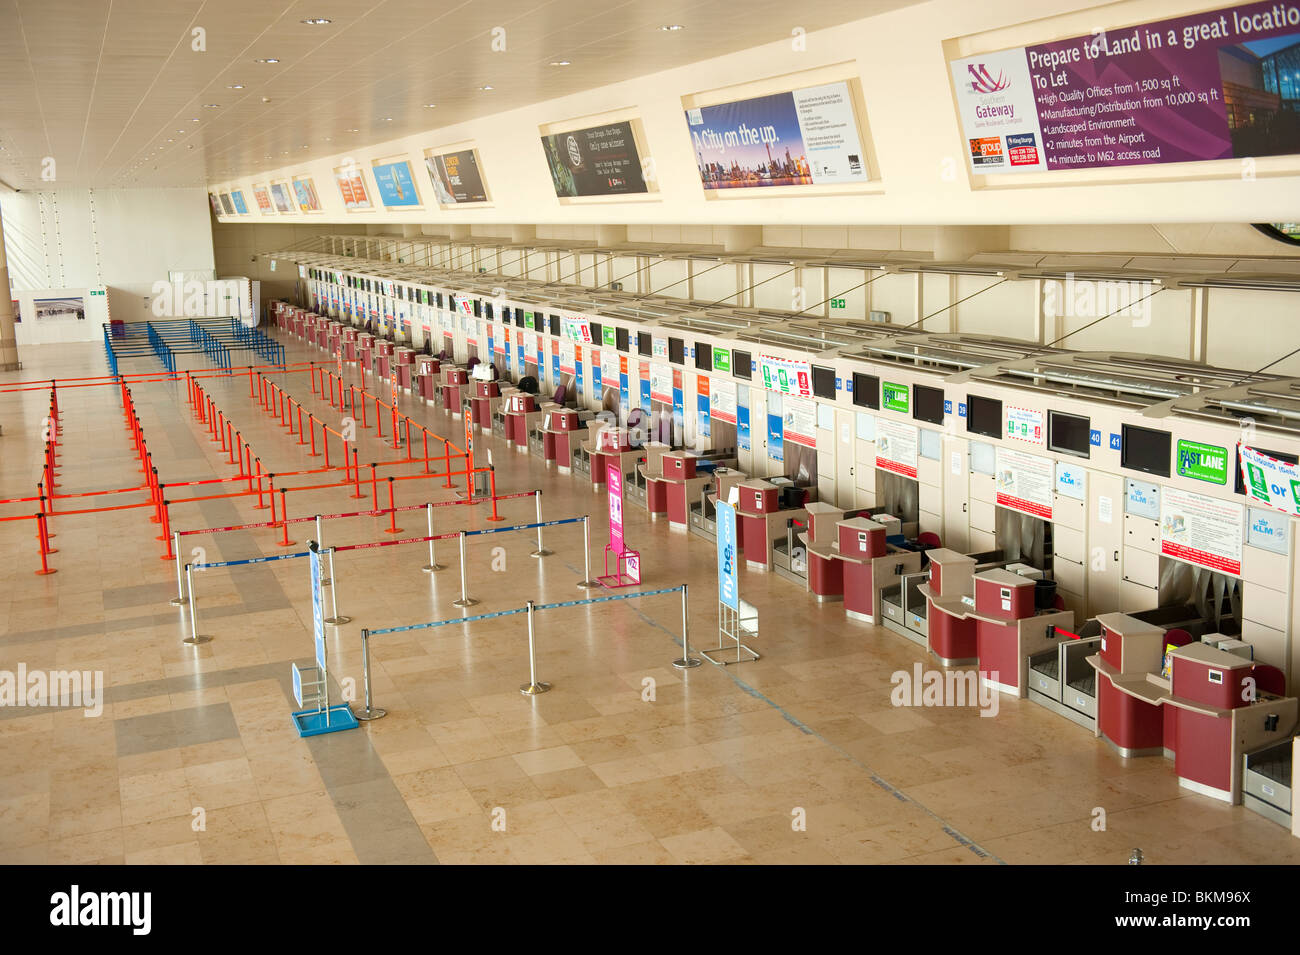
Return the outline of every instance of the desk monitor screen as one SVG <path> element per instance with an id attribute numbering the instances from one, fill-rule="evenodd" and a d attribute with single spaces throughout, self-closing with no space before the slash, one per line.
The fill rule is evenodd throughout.
<path id="1" fill-rule="evenodd" d="M 699 370 L 707 371 L 712 371 L 712 350 L 711 346 L 704 342 L 697 341 L 695 345 L 695 367 Z"/>
<path id="2" fill-rule="evenodd" d="M 556 337 L 560 337 L 560 317 L 556 314 L 551 314 L 549 317 L 549 334 Z"/>
<path id="3" fill-rule="evenodd" d="M 615 329 L 616 341 L 616 347 L 619 352 L 628 352 L 630 348 L 629 339 L 629 332 L 627 328 L 620 327 Z"/>
<path id="4" fill-rule="evenodd" d="M 752 356 L 749 351 L 733 350 L 732 355 L 732 373 L 734 377 L 750 380 L 752 377 Z"/>
<path id="5" fill-rule="evenodd" d="M 1125 424 L 1122 427 L 1121 467 L 1167 478 L 1170 474 L 1171 444 L 1170 432 L 1142 428 Z"/>
<path id="6" fill-rule="evenodd" d="M 1048 410 L 1048 446 L 1050 450 L 1086 458 L 1090 457 L 1090 418 Z"/>
<path id="7" fill-rule="evenodd" d="M 875 409 L 880 409 L 880 378 L 876 376 L 854 372 L 852 376 L 852 400 L 855 405 Z"/>
<path id="8" fill-rule="evenodd" d="M 943 390 L 919 385 L 913 385 L 913 418 L 939 425 L 943 424 L 944 414 L 944 399 Z"/>
<path id="9" fill-rule="evenodd" d="M 679 338 L 668 337 L 669 362 L 680 365 L 684 363 L 685 351 L 684 341 Z"/>
<path id="10" fill-rule="evenodd" d="M 812 373 L 812 389 L 815 397 L 831 400 L 835 399 L 836 385 L 835 369 L 813 365 L 811 369 Z"/>
<path id="11" fill-rule="evenodd" d="M 639 333 L 637 340 L 638 353 L 644 356 L 648 356 L 652 355 L 653 344 L 651 335 L 647 333 Z"/>
<path id="12" fill-rule="evenodd" d="M 967 398 L 967 431 L 992 438 L 1001 438 L 1003 429 L 1002 404 L 1000 400 L 969 394 Z"/>
<path id="13" fill-rule="evenodd" d="M 603 328 L 602 324 L 594 321 L 589 321 L 588 324 L 590 336 L 590 343 L 595 346 L 599 347 L 602 342 Z"/>

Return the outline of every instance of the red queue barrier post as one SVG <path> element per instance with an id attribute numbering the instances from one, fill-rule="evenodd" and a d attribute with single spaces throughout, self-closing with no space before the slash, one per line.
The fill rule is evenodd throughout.
<path id="1" fill-rule="evenodd" d="M 325 467 L 330 468 L 329 446 L 328 437 L 328 427 L 322 422 L 322 440 L 324 448 Z"/>
<path id="2" fill-rule="evenodd" d="M 58 570 L 48 567 L 47 554 L 54 552 L 49 548 L 46 530 L 46 516 L 42 513 L 38 513 L 35 517 L 37 524 L 37 531 L 38 549 L 40 556 L 41 568 L 34 573 L 38 575 L 47 575 L 54 574 Z"/>
<path id="3" fill-rule="evenodd" d="M 427 474 L 431 473 L 429 463 L 428 442 L 429 432 L 422 425 L 423 439 L 423 454 L 425 473 Z"/>
<path id="4" fill-rule="evenodd" d="M 279 546 L 285 547 L 292 546 L 295 542 L 289 540 L 287 531 L 288 525 L 286 489 L 280 488 L 281 510 L 281 522 L 283 530 L 283 536 Z"/>
<path id="5" fill-rule="evenodd" d="M 353 471 L 354 493 L 351 498 L 358 499 L 364 497 L 360 490 L 359 463 L 359 451 L 353 448 Z"/>
<path id="6" fill-rule="evenodd" d="M 256 477 L 258 502 L 253 509 L 265 509 L 266 505 L 263 502 L 262 472 L 260 458 L 256 458 L 256 468 L 257 472 Z"/>
<path id="7" fill-rule="evenodd" d="M 376 463 L 373 462 L 369 465 L 372 473 L 371 479 L 372 493 L 372 509 L 378 510 L 377 481 L 377 474 Z"/>
<path id="8" fill-rule="evenodd" d="M 165 560 L 174 560 L 176 555 L 172 550 L 172 543 L 173 537 L 171 532 L 169 514 L 169 501 L 163 500 L 163 527 L 165 544 L 165 552 L 160 559 Z"/>
<path id="9" fill-rule="evenodd" d="M 166 527 L 164 490 L 165 485 L 160 483 L 157 487 L 155 502 L 157 521 L 160 525 L 163 532 L 154 539 L 158 540 L 171 539 Z"/>
<path id="10" fill-rule="evenodd" d="M 317 395 L 316 378 L 316 367 L 315 362 L 310 362 L 310 374 L 312 394 Z"/>
<path id="11" fill-rule="evenodd" d="M 396 527 L 395 520 L 396 511 L 394 500 L 394 477 L 390 476 L 387 478 L 388 482 L 390 525 L 385 532 L 394 534 L 400 532 L 401 528 Z"/>
<path id="12" fill-rule="evenodd" d="M 306 442 L 303 431 L 302 412 L 302 406 L 298 404 L 298 423 L 299 439 L 298 444 L 303 446 Z M 313 444 L 314 442 L 314 435 L 313 437 Z"/>
<path id="13" fill-rule="evenodd" d="M 309 429 L 311 433 L 311 445 L 310 456 L 314 457 L 319 456 L 316 446 L 316 441 L 314 428 L 315 424 L 314 414 L 309 414 Z M 322 427 L 324 428 L 323 422 Z"/>
<path id="14" fill-rule="evenodd" d="M 446 480 L 445 488 L 449 489 L 453 487 L 451 476 L 450 444 L 446 438 L 443 438 L 444 442 L 444 465 Z"/>

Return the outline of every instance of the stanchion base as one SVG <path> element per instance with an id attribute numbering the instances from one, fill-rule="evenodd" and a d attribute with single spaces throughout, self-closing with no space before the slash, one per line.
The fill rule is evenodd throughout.
<path id="1" fill-rule="evenodd" d="M 200 635 L 184 638 L 181 642 L 187 645 L 199 645 L 212 641 L 212 637 L 208 635 Z"/>
<path id="2" fill-rule="evenodd" d="M 494 517 L 490 516 L 484 519 L 495 522 L 501 522 L 506 520 L 506 518 L 502 516 L 498 516 Z"/>
<path id="3" fill-rule="evenodd" d="M 188 605 L 188 598 L 183 597 L 170 598 L 169 604 L 176 607 Z"/>
<path id="4" fill-rule="evenodd" d="M 175 562 L 175 554 L 165 554 L 160 556 L 160 560 Z"/>
<path id="5" fill-rule="evenodd" d="M 464 599 L 459 599 L 452 601 L 453 605 L 461 608 L 477 605 L 480 601 L 474 598 L 468 598 Z"/>
<path id="6" fill-rule="evenodd" d="M 51 575 L 57 573 L 57 569 L 50 568 L 52 569 L 38 570 L 33 573 L 36 575 Z"/>
<path id="7" fill-rule="evenodd" d="M 360 721 L 368 721 L 382 718 L 387 715 L 386 710 L 376 707 L 376 708 L 353 710 L 353 714 L 356 719 Z"/>
<path id="8" fill-rule="evenodd" d="M 700 666 L 702 662 L 700 659 L 685 657 L 684 658 L 672 661 L 672 665 L 676 668 L 681 669 L 686 669 Z"/>
<path id="9" fill-rule="evenodd" d="M 540 558 L 553 555 L 554 552 L 544 548 L 530 553 L 530 556 L 536 558 Z"/>
<path id="10" fill-rule="evenodd" d="M 577 582 L 576 587 L 583 589 L 592 589 L 601 587 L 602 585 L 599 581 L 591 580 L 582 580 Z"/>
<path id="11" fill-rule="evenodd" d="M 431 573 L 445 569 L 445 565 L 433 564 L 421 566 L 421 570 L 426 573 Z"/>
<path id="12" fill-rule="evenodd" d="M 404 528 L 387 528 L 382 532 L 394 534 L 403 532 Z"/>
<path id="13" fill-rule="evenodd" d="M 520 691 L 523 695 L 534 696 L 547 692 L 552 688 L 551 684 L 544 682 L 526 684 L 520 685 Z"/>
<path id="14" fill-rule="evenodd" d="M 279 541 L 281 542 L 276 542 L 276 546 L 285 547 L 295 546 L 297 542 L 293 541 Z"/>
<path id="15" fill-rule="evenodd" d="M 352 618 L 345 615 L 340 615 L 336 617 L 325 618 L 322 622 L 328 625 L 335 626 L 345 625 L 352 622 Z"/>

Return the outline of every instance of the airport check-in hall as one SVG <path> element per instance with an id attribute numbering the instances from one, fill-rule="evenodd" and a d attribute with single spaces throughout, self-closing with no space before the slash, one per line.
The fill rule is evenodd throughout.
<path id="1" fill-rule="evenodd" d="M 1205 889 L 1236 890 L 1240 874 L 1300 861 L 1300 817 L 1293 806 L 1300 725 L 1300 4 L 1110 3 L 814 2 L 800 9 L 758 0 L 743 15 L 702 5 L 332 3 L 275 5 L 15 0 L 0 10 L 0 222 L 9 292 L 0 307 L 0 858 L 81 886 L 52 906 L 51 925 L 108 924 L 81 865 L 858 865 L 1097 866 L 1132 880 L 1163 866 L 1199 866 Z M 952 893 L 993 902 L 995 883 L 932 869 Z M 1177 896 L 1142 910 L 1160 917 L 1211 917 Z M 1096 897 L 1094 916 L 1122 916 L 1134 898 Z"/>

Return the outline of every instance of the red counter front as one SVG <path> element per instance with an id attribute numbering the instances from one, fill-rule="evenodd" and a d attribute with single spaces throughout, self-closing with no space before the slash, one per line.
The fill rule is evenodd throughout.
<path id="1" fill-rule="evenodd" d="M 832 556 L 821 554 L 809 548 L 807 557 L 808 567 L 808 585 L 810 592 L 820 597 L 844 596 L 844 566 L 846 562 Z"/>
<path id="2" fill-rule="evenodd" d="M 931 598 L 928 602 L 927 612 L 929 649 L 943 662 L 967 661 L 975 659 L 979 655 L 976 619 L 969 617 L 958 617 L 937 606 Z"/>
<path id="3" fill-rule="evenodd" d="M 1160 753 L 1163 749 L 1163 720 L 1165 707 L 1148 703 L 1115 688 L 1106 674 L 1098 670 L 1097 676 L 1098 730 L 1101 735 L 1117 747 L 1123 756 Z"/>

